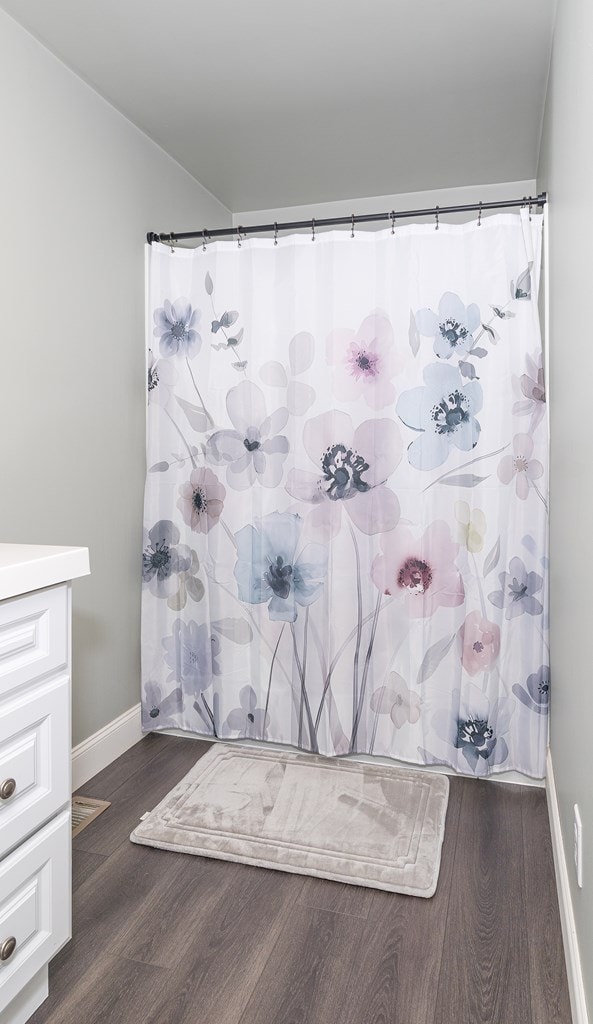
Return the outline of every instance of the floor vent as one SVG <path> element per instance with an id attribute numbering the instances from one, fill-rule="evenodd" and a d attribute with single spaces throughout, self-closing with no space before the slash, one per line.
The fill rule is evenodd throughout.
<path id="1" fill-rule="evenodd" d="M 110 806 L 110 802 L 78 796 L 73 796 L 72 801 L 72 839 L 76 836 L 104 811 Z"/>

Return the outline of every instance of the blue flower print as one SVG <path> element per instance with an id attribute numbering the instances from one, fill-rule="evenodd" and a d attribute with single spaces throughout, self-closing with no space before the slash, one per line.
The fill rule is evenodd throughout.
<path id="1" fill-rule="evenodd" d="M 201 345 L 201 337 L 196 328 L 200 318 L 200 311 L 193 308 L 189 301 L 182 297 L 172 303 L 168 300 L 164 301 L 163 306 L 154 311 L 153 316 L 155 325 L 153 333 L 159 340 L 159 348 L 162 358 L 177 355 L 192 357 L 197 354 Z"/>
<path id="2" fill-rule="evenodd" d="M 540 615 L 543 610 L 543 605 L 534 595 L 540 592 L 543 586 L 543 577 L 534 572 L 528 572 L 520 557 L 512 557 L 509 564 L 509 572 L 503 572 L 499 574 L 501 589 L 488 595 L 490 602 L 498 608 L 505 608 L 507 620 L 518 617 L 526 613 L 530 615 Z"/>
<path id="3" fill-rule="evenodd" d="M 166 682 L 177 682 L 185 692 L 201 693 L 210 686 L 215 675 L 220 675 L 221 671 L 217 658 L 220 653 L 220 642 L 217 636 L 210 633 L 206 624 L 199 624 L 194 621 L 184 622 L 178 618 L 173 624 L 172 635 L 161 639 L 165 651 L 164 660 L 171 670 Z"/>
<path id="4" fill-rule="evenodd" d="M 549 706 L 550 678 L 549 666 L 540 666 L 538 671 L 528 676 L 525 686 L 514 684 L 512 690 L 514 694 L 526 707 L 540 715 L 547 715 Z"/>
<path id="5" fill-rule="evenodd" d="M 297 550 L 303 521 L 300 516 L 290 513 L 274 512 L 239 530 L 235 535 L 238 559 L 234 571 L 241 600 L 253 604 L 268 603 L 269 618 L 274 621 L 295 622 L 298 612 L 298 606 L 308 606 L 320 596 L 327 570 L 328 548 L 316 543 L 309 543 L 297 556 Z"/>
<path id="6" fill-rule="evenodd" d="M 444 744 L 445 762 L 451 764 L 451 755 L 454 749 L 458 750 L 473 773 L 482 774 L 489 770 L 489 766 L 503 763 L 508 756 L 508 747 L 504 736 L 508 732 L 512 710 L 511 702 L 506 698 L 492 702 L 477 687 L 470 685 L 463 694 L 458 689 L 452 690 L 450 710 L 441 709 L 433 715 L 432 725 L 437 740 Z"/>
<path id="7" fill-rule="evenodd" d="M 448 359 L 453 355 L 468 352 L 474 344 L 473 332 L 479 327 L 481 321 L 479 308 L 474 302 L 466 307 L 457 295 L 446 291 L 439 302 L 438 314 L 427 308 L 419 310 L 415 316 L 416 325 L 420 334 L 434 339 L 434 352 L 439 358 Z"/>
<path id="8" fill-rule="evenodd" d="M 452 448 L 468 452 L 475 447 L 479 439 L 481 427 L 475 416 L 482 408 L 483 397 L 481 387 L 476 379 L 464 384 L 457 368 L 433 362 L 424 369 L 425 387 L 419 387 L 403 392 L 396 405 L 396 411 L 403 423 L 420 434 L 408 447 L 408 460 L 413 467 L 425 471 L 433 470 L 445 462 Z"/>

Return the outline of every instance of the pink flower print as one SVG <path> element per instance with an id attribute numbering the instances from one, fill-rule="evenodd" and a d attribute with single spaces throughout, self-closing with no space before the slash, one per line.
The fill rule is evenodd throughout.
<path id="1" fill-rule="evenodd" d="M 463 666 L 469 675 L 473 676 L 482 671 L 488 671 L 497 660 L 500 648 L 500 632 L 499 627 L 482 616 L 477 610 L 468 614 L 458 633 L 458 637 L 461 647 L 461 659 Z"/>
<path id="2" fill-rule="evenodd" d="M 529 494 L 531 481 L 539 479 L 543 474 L 543 465 L 537 459 L 532 459 L 533 447 L 533 439 L 527 434 L 516 434 L 513 440 L 513 454 L 506 455 L 501 460 L 498 467 L 498 476 L 502 483 L 509 484 L 515 479 L 515 487 L 517 496 L 522 500 L 526 500 Z"/>
<path id="3" fill-rule="evenodd" d="M 531 416 L 529 428 L 530 433 L 533 433 L 545 415 L 546 401 L 545 379 L 541 353 L 537 353 L 534 358 L 526 356 L 526 372 L 518 378 L 513 377 L 513 386 L 519 400 L 514 403 L 512 410 L 514 415 L 527 415 Z"/>
<path id="4" fill-rule="evenodd" d="M 226 490 L 211 470 L 207 468 L 197 468 L 192 471 L 188 482 L 184 483 L 179 490 L 180 496 L 176 504 L 181 512 L 184 520 L 193 530 L 199 533 L 207 533 L 218 521 L 222 512 Z"/>
<path id="5" fill-rule="evenodd" d="M 364 319 L 357 333 L 351 329 L 342 328 L 334 330 L 328 337 L 326 345 L 327 362 L 334 368 L 333 379 L 334 392 L 338 399 L 349 402 L 362 396 L 369 407 L 377 411 L 395 402 L 396 393 L 392 379 L 398 371 L 399 363 L 396 355 L 392 325 L 384 314 L 374 313 Z"/>
<path id="6" fill-rule="evenodd" d="M 430 617 L 440 606 L 453 607 L 462 604 L 465 596 L 462 577 L 455 563 L 460 547 L 452 540 L 449 527 L 444 521 L 435 521 L 426 530 L 421 539 L 415 538 L 411 531 L 402 526 L 380 537 L 381 553 L 374 560 L 371 567 L 371 576 L 378 589 L 385 594 L 399 597 L 406 602 L 409 615 L 413 617 Z"/>
<path id="7" fill-rule="evenodd" d="M 342 511 L 346 512 L 352 522 L 365 534 L 372 535 L 392 530 L 399 520 L 400 509 L 397 496 L 384 484 L 401 460 L 402 444 L 397 424 L 391 419 L 367 420 L 354 429 L 351 418 L 345 413 L 336 410 L 319 415 L 306 422 L 303 433 L 304 448 L 316 467 L 316 473 L 294 469 L 289 473 L 286 488 L 293 497 L 314 506 L 310 514 L 311 525 L 324 531 L 329 538 L 336 535 L 341 525 Z"/>
<path id="8" fill-rule="evenodd" d="M 377 715 L 389 714 L 396 729 L 402 728 L 405 723 L 415 724 L 420 718 L 422 702 L 420 696 L 409 688 L 403 678 L 397 672 L 391 672 L 388 681 L 388 685 L 380 687 L 371 694 L 370 703 L 371 710 Z"/>

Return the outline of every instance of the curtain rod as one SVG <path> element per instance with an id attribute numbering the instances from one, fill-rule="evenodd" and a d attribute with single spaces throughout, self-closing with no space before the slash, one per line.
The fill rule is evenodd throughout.
<path id="1" fill-rule="evenodd" d="M 436 206 L 428 208 L 405 211 L 394 211 L 372 214 L 354 215 L 330 218 L 312 218 L 305 220 L 258 225 L 251 225 L 217 229 L 203 229 L 199 231 L 162 233 L 148 232 L 147 243 L 158 242 L 171 243 L 175 241 L 201 238 L 204 243 L 211 238 L 273 232 L 276 236 L 279 231 L 294 230 L 311 227 L 314 232 L 315 228 L 343 225 L 349 225 L 353 228 L 356 223 L 367 223 L 385 220 L 391 221 L 393 227 L 397 220 L 411 217 L 438 216 L 450 213 L 487 211 L 485 210 L 530 206 L 543 207 L 547 202 L 547 193 L 543 192 L 534 197 L 524 197 L 519 199 L 496 202 L 483 202 L 461 205 L 455 205 L 442 207 Z"/>

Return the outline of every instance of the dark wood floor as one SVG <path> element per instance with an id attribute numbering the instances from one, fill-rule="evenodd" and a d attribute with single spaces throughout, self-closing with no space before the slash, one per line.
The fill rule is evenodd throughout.
<path id="1" fill-rule="evenodd" d="M 570 1024 L 570 1015 L 544 790 L 465 779 L 452 779 L 438 892 L 430 901 L 131 845 L 128 836 L 142 814 L 153 807 L 208 748 L 202 741 L 150 735 L 84 786 L 85 795 L 112 801 L 112 806 L 74 840 L 74 940 L 57 956 L 50 970 L 50 997 L 31 1019 L 38 1024 L 366 1024 Z"/>

